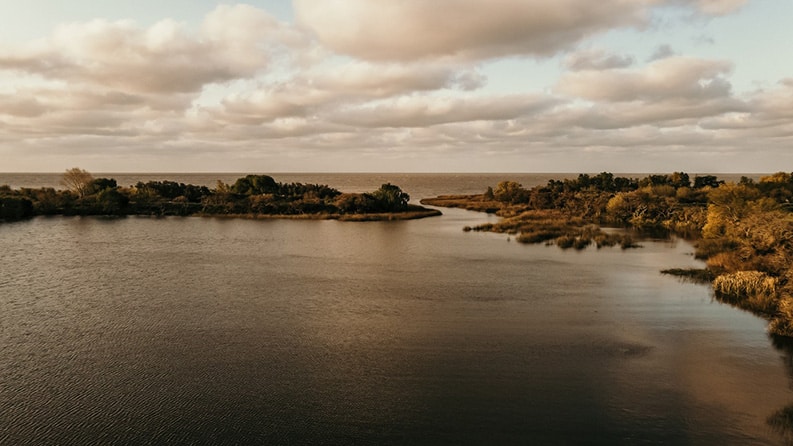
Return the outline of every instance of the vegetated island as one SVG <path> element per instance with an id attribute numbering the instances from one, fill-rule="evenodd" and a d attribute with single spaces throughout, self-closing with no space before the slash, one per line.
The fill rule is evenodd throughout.
<path id="1" fill-rule="evenodd" d="M 671 269 L 662 272 L 711 283 L 718 299 L 766 318 L 769 322 L 769 333 L 793 338 L 793 174 L 782 172 L 763 177 L 758 182 L 743 176 L 738 183 L 726 183 L 711 175 L 695 176 L 692 181 L 688 174 L 681 172 L 664 175 L 650 175 L 641 179 L 618 177 L 605 172 L 597 175 L 580 174 L 577 179 L 551 180 L 547 184 L 527 189 L 517 182 L 505 181 L 479 195 L 445 196 L 421 200 L 422 204 L 444 207 L 455 207 L 497 214 L 503 218 L 501 222 L 463 229 L 515 234 L 518 242 L 555 244 L 562 248 L 582 249 L 595 243 L 596 247 L 618 245 L 627 248 L 638 246 L 632 237 L 602 230 L 603 225 L 633 228 L 640 234 L 647 231 L 675 234 L 694 241 L 696 249 L 695 256 L 707 263 L 703 270 Z"/>
<path id="2" fill-rule="evenodd" d="M 139 182 L 131 187 L 120 187 L 113 178 L 95 178 L 85 170 L 74 168 L 63 173 L 62 184 L 67 188 L 60 190 L 49 188 L 27 188 L 13 189 L 6 185 L 0 187 L 0 222 L 20 220 L 43 215 L 81 215 L 123 216 L 132 215 L 161 216 L 216 216 L 254 218 L 329 219 L 347 221 L 371 221 L 415 219 L 441 215 L 440 211 L 410 204 L 410 196 L 399 187 L 388 182 L 372 193 L 343 193 L 326 185 L 295 183 L 278 183 L 269 175 L 248 175 L 238 179 L 231 185 L 218 181 L 215 188 L 167 181 Z"/>

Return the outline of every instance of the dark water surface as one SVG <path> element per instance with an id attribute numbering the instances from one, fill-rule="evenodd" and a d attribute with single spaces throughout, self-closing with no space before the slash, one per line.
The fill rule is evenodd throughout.
<path id="1" fill-rule="evenodd" d="M 793 401 L 789 353 L 772 346 L 761 319 L 713 301 L 706 286 L 683 283 L 658 273 L 662 268 L 695 266 L 690 245 L 681 241 L 643 241 L 644 249 L 565 252 L 552 247 L 519 245 L 500 235 L 462 232 L 460 228 L 493 218 L 460 210 L 444 210 L 444 217 L 408 222 L 262 221 L 203 218 L 42 218 L 0 226 L 0 445 L 123 444 L 784 444 L 784 438 L 768 426 L 767 418 Z M 443 193 L 447 183 L 426 186 L 428 193 Z"/>

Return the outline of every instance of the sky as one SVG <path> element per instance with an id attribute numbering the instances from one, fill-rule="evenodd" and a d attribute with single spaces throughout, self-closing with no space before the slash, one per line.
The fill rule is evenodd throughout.
<path id="1" fill-rule="evenodd" d="M 785 0 L 265 0 L 242 3 L 201 0 L 69 0 L 0 0 L 0 172 L 60 172 L 73 166 L 97 172 L 623 172 L 761 173 L 793 170 L 793 26 L 793 2 Z"/>

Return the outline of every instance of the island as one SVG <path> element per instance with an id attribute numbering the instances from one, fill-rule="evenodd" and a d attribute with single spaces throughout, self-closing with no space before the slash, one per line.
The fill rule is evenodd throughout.
<path id="1" fill-rule="evenodd" d="M 690 176 L 684 172 L 650 175 L 641 179 L 622 177 L 604 172 L 596 175 L 582 174 L 574 179 L 550 180 L 547 184 L 526 188 L 514 181 L 504 181 L 478 195 L 449 195 L 421 200 L 422 204 L 444 207 L 454 207 L 496 214 L 503 217 L 501 222 L 463 228 L 467 231 L 488 231 L 511 234 L 518 242 L 554 244 L 564 249 L 583 249 L 593 245 L 598 247 L 619 245 L 625 249 L 639 246 L 635 240 L 646 234 L 659 235 L 677 235 L 692 241 L 696 248 L 695 256 L 705 262 L 705 269 L 670 269 L 662 272 L 710 283 L 717 299 L 766 318 L 769 322 L 769 333 L 793 338 L 793 174 L 782 172 L 762 177 L 757 181 L 744 176 L 737 182 L 725 182 L 712 175 Z M 604 227 L 627 228 L 631 231 L 603 231 Z"/>
<path id="2" fill-rule="evenodd" d="M 345 221 L 371 221 L 416 219 L 441 215 L 440 211 L 408 203 L 411 197 L 398 186 L 387 183 L 371 193 L 344 193 L 326 185 L 295 183 L 280 183 L 268 175 L 247 175 L 228 185 L 218 180 L 216 188 L 166 181 L 139 182 L 129 187 L 120 187 L 113 178 L 95 178 L 85 170 L 74 168 L 64 172 L 62 183 L 66 189 L 42 188 L 27 188 L 13 189 L 6 185 L 0 187 L 0 222 L 15 221 L 43 215 L 86 216 L 90 215 L 113 216 L 141 215 L 154 216 L 213 216 L 255 218 L 330 219 Z"/>

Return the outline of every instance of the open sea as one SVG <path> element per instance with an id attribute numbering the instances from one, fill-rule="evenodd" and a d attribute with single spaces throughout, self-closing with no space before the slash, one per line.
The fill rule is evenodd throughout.
<path id="1" fill-rule="evenodd" d="M 696 267 L 692 246 L 684 240 L 644 240 L 640 249 L 609 248 L 567 252 L 551 246 L 518 244 L 506 235 L 462 232 L 463 226 L 498 221 L 496 216 L 444 208 L 442 217 L 398 222 L 357 222 L 204 218 L 108 218 L 50 217 L 0 225 L 0 445 L 256 444 L 273 445 L 464 445 L 468 444 L 607 445 L 790 445 L 791 432 L 770 421 L 781 411 L 793 412 L 793 348 L 766 335 L 764 320 L 715 301 L 709 288 L 659 274 L 661 269 Z M 478 193 L 506 178 L 530 186 L 577 175 L 539 174 L 273 174 L 277 181 L 327 184 L 347 192 L 373 191 L 386 181 L 401 186 L 414 200 L 442 194 Z M 125 187 L 138 181 L 167 180 L 212 186 L 219 180 L 230 183 L 243 174 L 94 174 L 112 177 Z M 16 187 L 59 187 L 60 174 L 0 174 L 0 183 Z"/>

